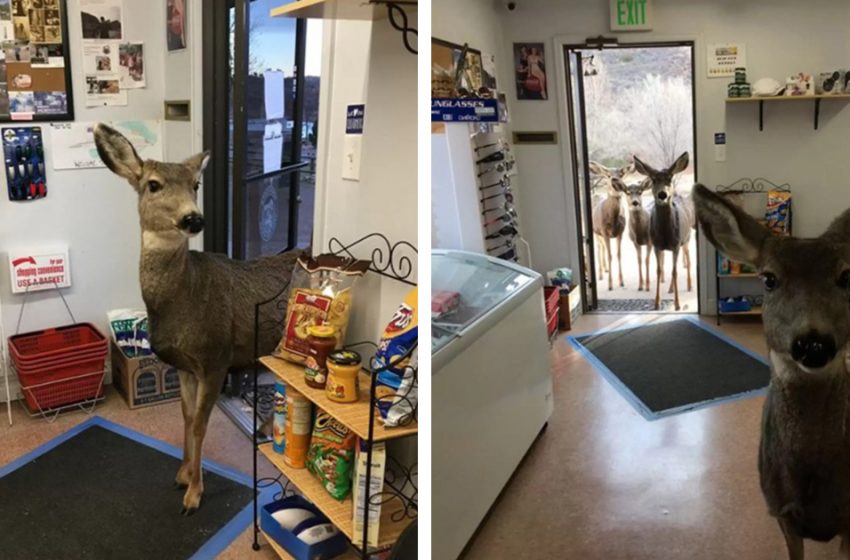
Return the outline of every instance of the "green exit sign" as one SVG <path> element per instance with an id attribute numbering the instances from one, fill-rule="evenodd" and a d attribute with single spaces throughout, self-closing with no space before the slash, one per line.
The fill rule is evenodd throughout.
<path id="1" fill-rule="evenodd" d="M 651 8 L 651 0 L 610 0 L 611 31 L 646 31 L 652 29 L 651 20 L 652 11 Z"/>

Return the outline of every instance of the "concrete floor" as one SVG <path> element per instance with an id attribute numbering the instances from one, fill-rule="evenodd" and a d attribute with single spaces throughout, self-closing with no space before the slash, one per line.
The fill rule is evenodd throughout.
<path id="1" fill-rule="evenodd" d="M 652 422 L 645 421 L 564 339 L 564 332 L 551 351 L 555 405 L 547 430 L 539 437 L 467 551 L 464 560 L 551 559 L 744 559 L 786 559 L 784 542 L 777 524 L 768 516 L 759 486 L 756 463 L 763 397 L 729 403 Z M 720 329 L 757 353 L 767 353 L 760 321 L 726 321 Z M 578 334 L 623 322 L 624 316 L 593 315 L 582 317 L 571 334 Z M 838 558 L 837 540 L 827 544 L 806 541 L 807 559 Z M 659 320 L 659 316 L 643 315 L 628 318 L 643 321 Z"/>
<path id="2" fill-rule="evenodd" d="M 106 392 L 107 399 L 97 407 L 96 414 L 115 422 L 173 445 L 182 449 L 182 416 L 179 401 L 130 411 L 121 397 L 110 385 Z M 9 427 L 4 402 L 0 406 L 0 465 L 5 464 L 43 444 L 90 417 L 82 413 L 71 413 L 61 416 L 51 425 L 42 420 L 28 417 L 19 403 L 13 402 L 13 425 Z M 204 457 L 249 474 L 252 468 L 251 453 L 251 443 L 217 407 L 213 411 L 204 447 Z M 257 553 L 252 550 L 252 531 L 249 526 L 218 558 L 224 560 L 271 560 L 279 558 L 260 536 L 262 547 Z M 260 455 L 260 476 L 274 475 L 275 469 Z M 174 491 L 174 519 L 179 521 L 182 493 Z M 163 480 L 162 484 L 171 485 L 173 480 Z"/>

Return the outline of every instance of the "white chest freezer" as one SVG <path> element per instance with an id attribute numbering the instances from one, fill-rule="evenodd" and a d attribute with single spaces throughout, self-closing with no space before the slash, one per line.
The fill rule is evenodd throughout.
<path id="1" fill-rule="evenodd" d="M 553 408 L 549 342 L 547 338 L 542 277 L 537 273 L 515 264 L 479 254 L 456 251 L 432 250 L 432 294 L 446 292 L 459 294 L 459 304 L 456 310 L 445 315 L 432 315 L 432 557 L 447 560 L 457 558 L 549 418 Z"/>

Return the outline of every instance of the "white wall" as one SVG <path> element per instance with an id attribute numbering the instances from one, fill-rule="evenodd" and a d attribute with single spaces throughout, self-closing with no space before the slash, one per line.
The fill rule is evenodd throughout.
<path id="1" fill-rule="evenodd" d="M 351 21 L 326 22 L 324 30 L 324 50 L 320 107 L 319 162 L 317 166 L 317 191 L 314 252 L 326 252 L 330 238 L 335 237 L 348 243 L 373 232 L 384 233 L 392 242 L 407 241 L 417 247 L 417 94 L 416 57 L 405 50 L 399 33 L 392 29 L 385 18 L 372 23 Z M 369 274 L 358 287 L 348 336 L 349 341 L 376 340 L 410 287 Z M 360 182 L 341 179 L 344 136 L 347 104 L 366 103 Z M 357 257 L 370 258 L 370 250 L 363 247 Z M 412 26 L 416 27 L 416 13 L 412 11 Z"/>
<path id="2" fill-rule="evenodd" d="M 2 323 L 7 336 L 13 335 L 22 297 L 11 294 L 7 256 L 8 249 L 41 246 L 60 243 L 69 245 L 73 286 L 64 292 L 77 321 L 89 321 L 107 333 L 106 311 L 114 308 L 143 306 L 138 279 L 140 239 L 135 194 L 129 185 L 105 169 L 62 171 L 53 171 L 50 139 L 44 127 L 49 195 L 45 200 L 29 203 L 13 203 L 8 200 L 4 177 L 0 186 L 0 295 L 3 303 Z M 79 0 L 68 0 L 70 45 L 76 121 L 124 119 L 161 119 L 164 98 L 193 99 L 193 123 L 169 123 L 165 128 L 164 138 L 166 158 L 182 158 L 201 148 L 201 99 L 200 60 L 201 30 L 201 0 L 192 0 L 189 16 L 189 49 L 171 55 L 165 51 L 165 2 L 124 2 L 125 38 L 144 42 L 147 88 L 128 91 L 127 107 L 86 108 L 84 94 L 85 79 L 82 70 Z M 28 331 L 70 322 L 59 298 L 52 291 L 29 295 L 21 328 Z"/>
<path id="3" fill-rule="evenodd" d="M 764 177 L 777 182 L 789 182 L 794 190 L 794 230 L 797 235 L 810 236 L 819 233 L 831 219 L 850 204 L 850 192 L 844 164 L 850 111 L 845 102 L 823 102 L 819 132 L 812 129 L 812 103 L 798 103 L 765 106 L 765 132 L 758 132 L 758 104 L 725 106 L 726 79 L 705 79 L 706 47 L 707 43 L 746 42 L 750 81 L 769 75 L 778 79 L 799 71 L 815 72 L 848 66 L 850 58 L 850 37 L 844 28 L 850 19 L 850 4 L 841 0 L 815 0 L 803 3 L 790 0 L 710 1 L 654 0 L 654 32 L 619 34 L 620 42 L 683 39 L 696 41 L 696 114 L 699 180 L 711 187 L 745 177 Z M 507 86 L 514 130 L 560 130 L 561 145 L 517 147 L 516 151 L 522 184 L 520 195 L 526 236 L 532 245 L 535 268 L 543 270 L 568 262 L 576 267 L 575 216 L 569 159 L 569 138 L 562 90 L 564 83 L 560 45 L 603 34 L 610 37 L 608 3 L 602 0 L 576 0 L 569 2 L 520 0 L 516 12 L 506 12 L 496 0 L 480 0 L 461 4 L 471 16 L 488 9 L 501 19 L 500 38 L 504 47 L 499 62 L 503 74 L 511 71 L 510 45 L 514 42 L 545 41 L 549 82 L 549 101 L 516 101 L 515 89 Z M 450 0 L 434 0 L 433 35 L 443 37 L 449 28 L 458 34 L 454 41 L 485 41 L 481 25 Z M 703 311 L 714 309 L 713 257 L 701 245 L 701 279 Z M 713 132 L 727 132 L 727 162 L 713 162 Z"/>

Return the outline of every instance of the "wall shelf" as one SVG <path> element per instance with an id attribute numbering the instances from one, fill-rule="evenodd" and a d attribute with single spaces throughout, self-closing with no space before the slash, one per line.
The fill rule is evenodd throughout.
<path id="1" fill-rule="evenodd" d="M 850 101 L 850 94 L 833 94 L 829 95 L 812 95 L 790 96 L 760 97 L 727 98 L 726 103 L 759 103 L 759 130 L 763 132 L 763 108 L 765 102 L 771 103 L 775 102 L 796 101 L 814 101 L 814 130 L 818 129 L 819 122 L 820 104 L 822 100 L 834 100 L 847 102 Z"/>
<path id="2" fill-rule="evenodd" d="M 387 19 L 387 4 L 392 3 L 408 9 L 417 9 L 419 0 L 400 0 L 391 2 L 362 0 L 297 0 L 278 7 L 271 10 L 271 17 L 278 17 L 325 19 L 370 20 Z"/>

